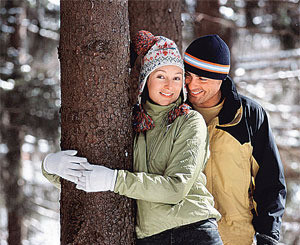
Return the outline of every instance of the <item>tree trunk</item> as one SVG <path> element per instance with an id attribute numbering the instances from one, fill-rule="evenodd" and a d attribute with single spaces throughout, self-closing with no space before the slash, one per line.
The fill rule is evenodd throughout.
<path id="1" fill-rule="evenodd" d="M 257 14 L 257 9 L 259 8 L 258 3 L 260 1 L 256 0 L 252 0 L 250 1 L 246 1 L 245 10 L 246 23 L 246 27 L 250 29 L 252 28 L 256 28 L 256 27 L 253 21 L 254 18 Z"/>
<path id="2" fill-rule="evenodd" d="M 24 200 L 24 197 L 21 185 L 20 186 L 21 175 L 20 171 L 21 167 L 21 161 L 20 163 L 21 156 L 20 152 L 21 146 L 21 141 L 19 133 L 19 129 L 13 126 L 8 126 L 7 130 L 4 137 L 9 151 L 6 156 L 7 161 L 7 165 L 4 169 L 5 172 L 3 176 L 4 184 L 4 188 L 6 200 L 6 205 L 8 216 L 8 240 L 7 238 L 8 245 L 22 245 L 22 230 L 23 212 L 23 208 L 22 204 Z M 11 124 L 14 122 L 11 120 Z M 9 118 L 12 119 L 12 117 Z"/>
<path id="3" fill-rule="evenodd" d="M 7 222 L 8 237 L 7 241 L 8 245 L 20 245 L 22 242 L 22 225 L 24 213 L 23 203 L 24 201 L 24 197 L 22 188 L 21 165 L 21 151 L 22 133 L 20 125 L 22 120 L 21 113 L 16 109 L 22 107 L 24 101 L 22 96 L 16 96 L 13 90 L 5 92 L 1 97 L 1 103 L 3 106 L 1 125 L 1 130 L 0 130 L 3 142 L 7 145 L 8 151 L 5 163 L 2 167 L 1 178 L 5 195 L 5 201 L 8 219 Z M 13 28 L 14 31 L 9 35 L 7 46 L 6 48 L 15 51 L 16 56 L 8 55 L 7 51 L 5 54 L 6 61 L 14 64 L 14 68 L 12 73 L 9 78 L 16 81 L 22 79 L 22 75 L 20 71 L 21 64 L 24 53 L 23 40 L 26 35 L 26 28 L 20 24 L 26 18 L 24 8 L 24 3 L 17 1 L 6 1 L 5 6 L 7 13 L 6 20 L 10 18 L 16 20 L 11 23 L 4 23 Z"/>
<path id="4" fill-rule="evenodd" d="M 147 1 L 141 0 L 129 0 L 128 7 L 129 11 L 130 31 L 131 37 L 139 30 L 146 30 L 151 32 L 155 35 L 161 35 L 166 37 L 176 42 L 177 46 L 181 49 L 182 37 L 181 7 L 181 0 L 151 0 Z"/>
<path id="5" fill-rule="evenodd" d="M 59 54 L 61 65 L 61 149 L 78 149 L 78 155 L 87 157 L 90 163 L 102 165 L 115 169 L 131 169 L 132 163 L 132 142 L 131 109 L 129 105 L 129 86 L 128 82 L 129 74 L 129 39 L 128 6 L 127 1 L 111 0 L 91 1 L 61 1 L 61 36 L 59 50 Z M 62 181 L 61 203 L 61 244 L 134 244 L 133 201 L 123 196 L 109 192 L 87 193 L 77 190 L 74 184 L 67 181 Z"/>
<path id="6" fill-rule="evenodd" d="M 137 31 L 141 30 L 145 30 L 149 31 L 155 35 L 164 36 L 176 42 L 177 46 L 181 51 L 182 43 L 182 25 L 181 16 L 182 0 L 129 0 L 128 5 L 129 12 L 130 32 L 131 40 L 137 32 Z M 138 88 L 138 80 L 140 68 L 140 60 L 137 60 L 135 66 L 134 66 L 130 75 L 131 103 L 132 104 L 136 103 Z"/>

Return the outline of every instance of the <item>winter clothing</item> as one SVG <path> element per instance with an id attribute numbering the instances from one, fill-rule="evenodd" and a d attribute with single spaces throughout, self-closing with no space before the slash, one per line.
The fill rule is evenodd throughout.
<path id="1" fill-rule="evenodd" d="M 133 119 L 133 128 L 137 133 L 144 132 L 151 129 L 155 127 L 154 123 L 151 117 L 146 114 L 142 106 L 141 98 L 145 88 L 146 83 L 150 74 L 155 70 L 160 67 L 170 65 L 174 65 L 179 67 L 184 70 L 183 60 L 182 59 L 179 51 L 174 41 L 171 40 L 162 36 L 155 36 L 151 33 L 143 30 L 138 32 L 134 38 L 133 43 L 133 47 L 135 51 L 138 55 L 143 55 L 141 64 L 141 68 L 139 80 L 139 88 L 138 101 L 134 111 Z M 188 105 L 184 104 L 179 108 L 175 108 L 169 112 L 169 123 L 175 120 L 177 116 L 183 115 L 187 113 L 190 108 Z M 185 80 L 183 79 L 182 87 L 182 91 L 183 101 L 185 101 L 187 96 L 186 88 L 185 84 Z"/>
<path id="2" fill-rule="evenodd" d="M 194 106 L 194 109 L 199 112 L 203 117 L 207 125 L 209 124 L 211 120 L 217 116 L 223 107 L 224 103 L 224 100 L 222 100 L 222 102 L 213 107 L 208 108 L 202 107 L 200 107 Z"/>
<path id="3" fill-rule="evenodd" d="M 42 173 L 46 179 L 48 179 L 49 182 L 53 184 L 56 188 L 60 189 L 61 187 L 60 176 L 59 176 L 55 174 L 51 174 L 46 171 L 44 167 L 44 165 L 45 159 L 44 159 L 41 166 L 42 170 Z"/>
<path id="4" fill-rule="evenodd" d="M 135 37 L 134 42 L 135 49 L 138 54 L 144 54 L 141 64 L 141 68 L 139 80 L 140 84 L 139 87 L 138 104 L 141 104 L 141 96 L 144 90 L 145 86 L 147 80 L 149 75 L 155 70 L 160 67 L 170 65 L 174 65 L 184 69 L 183 61 L 181 57 L 180 53 L 175 42 L 165 37 L 161 36 L 153 36 L 150 32 L 144 31 L 139 31 Z M 186 94 L 187 94 L 183 78 L 183 100 L 186 101 Z"/>
<path id="5" fill-rule="evenodd" d="M 183 63 L 179 52 L 174 42 L 164 37 L 154 37 L 157 41 L 153 44 L 148 38 L 152 38 L 151 34 L 142 32 L 142 39 L 146 39 L 140 46 L 146 54 L 143 58 L 140 79 L 140 93 L 137 107 L 139 110 L 135 116 L 136 135 L 134 141 L 134 160 L 133 173 L 126 170 L 118 170 L 117 177 L 114 187 L 114 192 L 137 200 L 137 219 L 136 232 L 139 239 L 151 236 L 175 228 L 183 234 L 185 225 L 191 224 L 198 229 L 202 229 L 197 222 L 202 221 L 205 225 L 210 218 L 220 220 L 220 214 L 214 207 L 213 196 L 206 190 L 206 176 L 202 173 L 209 155 L 207 128 L 202 117 L 198 112 L 190 110 L 188 106 L 181 104 L 186 95 L 183 78 L 183 98 L 179 97 L 176 102 L 165 106 L 158 105 L 146 100 L 146 104 L 141 104 L 141 96 L 148 77 L 152 71 L 162 66 L 173 65 L 183 68 Z M 220 237 L 215 225 L 211 231 L 208 227 L 203 227 L 212 233 L 205 233 L 207 238 L 211 243 L 214 238 L 219 241 Z M 57 180 L 47 173 L 43 172 L 50 180 Z M 199 239 L 199 233 L 194 232 L 190 234 Z M 149 42 L 153 46 L 149 49 L 147 48 Z M 113 176 L 113 172 L 109 171 L 109 176 Z"/>
<path id="6" fill-rule="evenodd" d="M 175 227 L 193 223 L 210 218 L 220 219 L 220 215 L 213 206 L 214 204 L 212 196 L 207 190 L 205 186 L 206 178 L 202 172 L 209 154 L 208 148 L 207 131 L 204 120 L 198 112 L 194 111 L 189 111 L 186 115 L 177 117 L 172 124 L 168 124 L 168 112 L 177 107 L 181 104 L 181 97 L 178 101 L 167 106 L 160 106 L 147 101 L 144 108 L 151 117 L 155 124 L 154 128 L 144 133 L 137 134 L 134 141 L 134 172 L 130 172 L 125 170 L 119 170 L 114 191 L 119 194 L 132 198 L 137 199 L 137 225 L 136 230 L 138 239 L 154 235 Z"/>
<path id="7" fill-rule="evenodd" d="M 43 168 L 46 172 L 55 176 L 55 175 L 60 176 L 72 182 L 76 183 L 81 174 L 78 170 L 80 170 L 85 169 L 79 164 L 82 163 L 86 163 L 88 159 L 84 158 L 75 156 L 78 152 L 75 150 L 68 150 L 66 151 L 62 151 L 55 153 L 51 153 L 46 156 L 43 162 Z"/>
<path id="8" fill-rule="evenodd" d="M 230 66 L 230 52 L 228 47 L 224 41 L 217 35 L 208 35 L 199 38 L 192 42 L 187 49 L 184 56 L 184 62 L 186 70 L 198 75 L 198 76 L 203 77 L 219 80 L 224 80 L 229 72 Z"/>
<path id="9" fill-rule="evenodd" d="M 215 208 L 222 214 L 222 218 L 218 223 L 221 236 L 224 244 L 237 245 L 244 244 L 242 245 L 252 244 L 255 232 L 259 233 L 261 237 L 269 237 L 269 241 L 279 241 L 281 220 L 284 211 L 286 194 L 286 189 L 282 163 L 268 122 L 268 118 L 266 113 L 262 107 L 247 97 L 238 94 L 232 81 L 229 77 L 222 83 L 221 90 L 225 100 L 223 107 L 218 116 L 211 120 L 208 125 L 209 134 L 210 150 L 211 154 L 204 172 L 207 177 L 207 187 L 214 197 L 215 201 Z M 265 243 L 268 244 L 277 244 L 275 243 Z"/>
<path id="10" fill-rule="evenodd" d="M 83 166 L 86 171 L 80 171 L 81 175 L 76 183 L 76 188 L 83 191 L 88 192 L 112 191 L 114 190 L 114 189 L 118 170 L 113 170 L 104 166 L 89 164 L 91 163 L 85 162 L 87 163 L 82 163 L 79 165 Z"/>
<path id="11" fill-rule="evenodd" d="M 178 245 L 188 244 L 199 245 L 203 244 L 210 245 L 221 245 L 223 244 L 219 235 L 218 230 L 217 224 L 215 219 L 209 219 L 207 220 L 201 221 L 191 224 L 175 228 L 168 230 L 156 235 L 137 240 L 136 245 L 171 245 L 169 244 Z"/>
<path id="12" fill-rule="evenodd" d="M 152 119 L 144 110 L 142 106 L 143 105 L 136 105 L 135 111 L 133 114 L 134 119 L 133 120 L 133 128 L 137 133 L 144 132 L 151 129 L 155 127 L 155 125 Z M 168 114 L 168 124 L 170 124 L 179 116 L 187 114 L 191 107 L 186 104 L 183 104 L 171 110 Z"/>
<path id="13" fill-rule="evenodd" d="M 156 127 L 144 133 L 137 134 L 134 141 L 134 172 L 130 172 L 125 170 L 118 170 L 118 175 L 115 185 L 114 192 L 124 195 L 131 198 L 137 199 L 137 223 L 136 230 L 138 239 L 154 235 L 173 228 L 212 218 L 219 220 L 221 216 L 214 206 L 213 196 L 208 192 L 205 186 L 206 182 L 206 176 L 202 173 L 209 155 L 207 129 L 201 115 L 197 112 L 191 110 L 185 115 L 180 116 L 175 119 L 172 124 L 168 124 L 168 115 L 171 110 L 178 107 L 181 103 L 181 97 L 176 102 L 166 106 L 161 106 L 153 104 L 147 101 L 144 107 L 155 123 Z M 49 174 L 43 169 L 44 176 L 57 187 L 60 188 L 60 179 L 58 176 Z"/>

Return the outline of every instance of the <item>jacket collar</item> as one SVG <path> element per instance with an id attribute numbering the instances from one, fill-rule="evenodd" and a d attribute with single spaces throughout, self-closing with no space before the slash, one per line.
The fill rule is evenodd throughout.
<path id="1" fill-rule="evenodd" d="M 236 124 L 240 122 L 242 115 L 243 112 L 241 104 L 241 99 L 231 78 L 228 76 L 223 82 L 221 86 L 221 89 L 222 95 L 225 99 L 225 101 L 222 109 L 219 114 L 219 126 L 223 126 L 223 127 L 236 125 Z"/>
<path id="2" fill-rule="evenodd" d="M 170 104 L 166 106 L 162 106 L 149 101 L 148 99 L 145 104 L 143 106 L 146 112 L 153 120 L 155 122 L 163 120 L 166 120 L 169 112 L 176 107 L 177 107 L 181 104 L 182 100 L 180 96 L 175 102 Z"/>

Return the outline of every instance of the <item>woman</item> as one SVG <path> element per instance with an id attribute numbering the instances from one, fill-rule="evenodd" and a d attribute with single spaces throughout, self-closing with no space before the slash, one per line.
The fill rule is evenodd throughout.
<path id="1" fill-rule="evenodd" d="M 200 114 L 189 109 L 187 105 L 182 103 L 186 98 L 183 62 L 176 45 L 173 41 L 161 36 L 154 36 L 150 33 L 145 31 L 139 31 L 134 43 L 135 51 L 143 56 L 140 77 L 140 83 L 137 109 L 134 116 L 134 129 L 136 133 L 134 144 L 134 172 L 123 170 L 112 170 L 105 167 L 88 163 L 86 159 L 75 157 L 76 151 L 61 152 L 48 155 L 44 162 L 44 174 L 50 178 L 55 176 L 48 173 L 57 174 L 57 162 L 61 166 L 64 161 L 67 166 L 67 170 L 59 172 L 70 180 L 77 184 L 75 188 L 88 192 L 111 191 L 137 200 L 137 223 L 136 228 L 137 244 L 222 244 L 217 228 L 216 220 L 221 216 L 213 206 L 213 198 L 205 187 L 206 179 L 203 170 L 209 154 L 207 130 L 203 119 Z M 79 162 L 79 165 L 71 162 Z M 64 157 L 65 161 L 59 160 Z"/>

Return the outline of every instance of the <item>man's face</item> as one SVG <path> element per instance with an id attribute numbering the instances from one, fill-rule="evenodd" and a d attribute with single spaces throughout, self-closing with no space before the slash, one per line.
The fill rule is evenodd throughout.
<path id="1" fill-rule="evenodd" d="M 200 77 L 194 73 L 186 72 L 186 83 L 188 91 L 188 98 L 194 107 L 207 108 L 217 105 L 221 98 L 221 92 L 220 88 L 222 83 L 222 80 L 218 80 L 202 77 Z"/>

